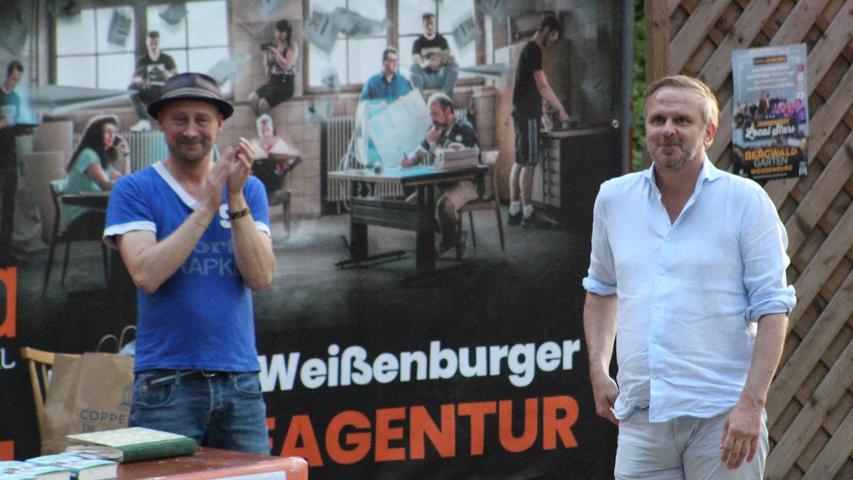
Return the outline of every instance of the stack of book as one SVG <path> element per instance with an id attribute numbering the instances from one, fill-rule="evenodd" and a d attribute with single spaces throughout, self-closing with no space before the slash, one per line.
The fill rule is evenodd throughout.
<path id="1" fill-rule="evenodd" d="M 0 480 L 104 480 L 117 478 L 118 464 L 194 454 L 198 448 L 195 441 L 189 437 L 140 427 L 132 427 L 105 431 L 67 435 L 72 444 L 65 453 L 35 457 L 22 462 L 18 461 L 0 462 Z"/>
<path id="2" fill-rule="evenodd" d="M 117 462 L 73 454 L 64 453 L 53 455 L 47 455 L 29 459 L 24 462 L 13 461 L 7 462 L 0 462 L 0 480 L 104 480 L 117 478 Z"/>
<path id="3" fill-rule="evenodd" d="M 194 454 L 198 448 L 195 442 L 191 437 L 140 427 L 131 427 L 119 429 L 69 435 L 65 437 L 73 444 L 83 445 L 73 445 L 67 448 L 76 453 L 97 456 L 123 463 L 133 462 Z"/>

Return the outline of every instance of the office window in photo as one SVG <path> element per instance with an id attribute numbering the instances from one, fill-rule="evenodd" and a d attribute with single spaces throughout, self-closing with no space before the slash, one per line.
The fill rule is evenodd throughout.
<path id="1" fill-rule="evenodd" d="M 382 67 L 382 52 L 389 45 L 386 0 L 310 0 L 309 10 L 304 31 L 308 59 L 308 80 L 309 88 L 328 88 L 335 82 L 340 86 L 351 86 L 365 83 L 369 77 L 379 72 Z M 320 41 L 325 48 L 321 48 L 316 42 L 307 41 L 312 35 Z M 339 30 L 335 37 L 328 34 L 335 29 Z M 311 17 L 317 13 L 316 19 Z"/>
<path id="2" fill-rule="evenodd" d="M 152 5 L 146 7 L 147 31 L 157 31 L 160 35 L 160 51 L 173 57 L 179 72 L 193 71 L 207 73 L 219 60 L 230 59 L 228 13 L 226 0 L 210 0 L 194 2 L 174 2 L 166 4 Z M 233 90 L 231 80 L 220 86 L 224 94 Z"/>
<path id="3" fill-rule="evenodd" d="M 477 55 L 476 42 L 470 42 L 463 48 L 459 48 L 453 34 L 455 27 L 473 16 L 475 11 L 474 0 L 459 0 L 452 2 L 439 1 L 399 0 L 398 16 L 399 34 L 399 49 L 400 53 L 399 66 L 401 72 L 408 77 L 412 62 L 412 47 L 415 41 L 423 32 L 422 17 L 424 13 L 433 13 L 436 17 L 437 32 L 447 39 L 451 51 L 456 61 L 459 66 L 472 66 L 476 64 Z M 460 71 L 460 79 L 471 75 Z"/>
<path id="4" fill-rule="evenodd" d="M 56 85 L 122 90 L 126 88 L 135 64 L 134 15 L 132 7 L 123 7 L 82 9 L 79 14 L 71 16 L 61 15 L 57 17 L 54 50 L 56 57 L 55 81 Z"/>

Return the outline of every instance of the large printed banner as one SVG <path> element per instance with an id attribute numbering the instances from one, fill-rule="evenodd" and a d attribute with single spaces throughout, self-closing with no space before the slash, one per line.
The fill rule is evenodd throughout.
<path id="1" fill-rule="evenodd" d="M 807 176 L 808 107 L 807 102 L 807 55 L 805 43 L 786 46 L 733 50 L 732 55 L 734 91 L 733 96 L 733 161 L 735 173 L 758 180 L 785 177 Z"/>
<path id="2" fill-rule="evenodd" d="M 300 245 L 288 243 L 276 254 L 284 257 L 286 273 L 269 289 L 254 296 L 261 382 L 266 402 L 272 455 L 306 457 L 313 479 L 385 479 L 481 478 L 612 479 L 616 428 L 595 415 L 581 317 L 583 291 L 579 284 L 589 254 L 582 242 L 588 235 L 554 231 L 550 240 L 537 246 L 544 251 L 540 260 L 507 261 L 491 251 L 435 273 L 435 277 L 405 281 L 408 263 L 365 270 L 338 270 L 324 257 L 303 269 L 292 252 Z M 104 294 L 97 276 L 88 283 L 51 286 L 59 295 L 41 296 L 42 269 L 26 267 L 22 271 L 0 270 L 6 295 L 4 320 L 0 324 L 0 459 L 25 459 L 39 454 L 38 431 L 26 367 L 17 353 L 21 345 L 72 353 L 94 350 L 103 334 L 116 334 L 136 316 L 132 292 Z M 330 274 L 339 277 L 325 296 L 305 295 L 306 291 L 320 289 Z M 86 257 L 94 272 L 100 267 L 100 255 Z"/>

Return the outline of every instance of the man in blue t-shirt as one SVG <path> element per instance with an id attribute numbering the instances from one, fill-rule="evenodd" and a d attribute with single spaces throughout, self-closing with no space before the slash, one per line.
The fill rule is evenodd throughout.
<path id="1" fill-rule="evenodd" d="M 364 86 L 360 96 L 360 100 L 382 99 L 386 99 L 389 103 L 397 98 L 406 94 L 412 89 L 409 81 L 397 72 L 398 53 L 396 49 L 389 47 L 383 51 L 382 62 L 383 60 L 383 71 L 371 77 Z"/>
<path id="2" fill-rule="evenodd" d="M 201 73 L 182 73 L 167 79 L 161 98 L 148 106 L 148 111 L 164 133 L 169 152 L 166 159 L 146 169 L 120 179 L 114 187 L 108 207 L 105 240 L 116 245 L 138 290 L 138 308 L 135 373 L 130 424 L 187 435 L 206 446 L 268 455 L 266 412 L 259 381 L 251 293 L 270 286 L 275 264 L 270 237 L 267 197 L 261 181 L 250 176 L 252 160 L 251 145 L 242 138 L 236 150 L 229 147 L 214 163 L 211 152 L 225 120 L 233 113 L 233 107 L 222 98 L 215 80 Z"/>

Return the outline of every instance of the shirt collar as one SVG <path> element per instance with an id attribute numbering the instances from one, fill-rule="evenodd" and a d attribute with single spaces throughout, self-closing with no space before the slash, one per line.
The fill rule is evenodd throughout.
<path id="1" fill-rule="evenodd" d="M 380 77 L 381 81 L 389 85 L 394 83 L 396 79 L 398 74 L 396 73 L 393 74 L 390 81 L 386 80 L 386 77 L 383 70 L 383 72 L 380 72 Z"/>
<path id="2" fill-rule="evenodd" d="M 186 206 L 193 210 L 197 209 L 198 202 L 184 189 L 173 175 L 168 170 L 161 160 L 153 165 L 155 171 L 167 184 Z"/>

